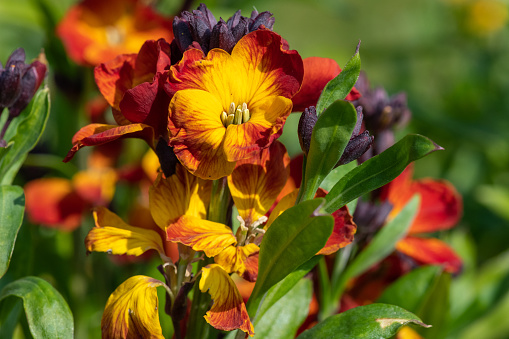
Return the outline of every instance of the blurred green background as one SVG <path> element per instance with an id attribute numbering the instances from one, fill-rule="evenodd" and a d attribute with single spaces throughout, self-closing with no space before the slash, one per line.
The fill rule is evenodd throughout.
<path id="1" fill-rule="evenodd" d="M 303 57 L 318 56 L 333 58 L 343 67 L 353 53 L 358 40 L 362 40 L 361 49 L 362 68 L 367 74 L 372 86 L 384 86 L 390 95 L 405 91 L 413 117 L 409 125 L 397 135 L 416 132 L 427 136 L 446 149 L 417 162 L 415 168 L 417 177 L 445 178 L 455 185 L 464 198 L 464 216 L 460 225 L 454 230 L 440 234 L 441 238 L 452 244 L 465 261 L 465 272 L 453 281 L 451 292 L 451 317 L 455 319 L 448 335 L 453 338 L 460 334 L 466 338 L 490 328 L 491 333 L 477 338 L 507 338 L 509 329 L 496 320 L 509 309 L 509 258 L 507 254 L 509 235 L 509 90 L 509 2 L 501 0 L 386 0 L 311 0 L 231 1 L 204 1 L 215 15 L 228 19 L 239 7 L 246 17 L 255 6 L 258 11 L 271 11 L 276 19 L 274 30 L 283 36 Z M 66 57 L 60 41 L 55 37 L 54 27 L 74 1 L 66 0 L 0 0 L 0 59 L 3 63 L 16 47 L 25 47 L 28 61 L 36 57 L 44 47 L 49 63 L 49 77 L 47 81 L 51 87 L 52 109 L 48 126 L 36 152 L 48 155 L 42 163 L 33 157 L 28 160 L 44 169 L 33 166 L 21 173 L 18 180 L 21 184 L 36 174 L 70 177 L 76 168 L 85 165 L 83 155 L 72 164 L 64 165 L 60 162 L 71 146 L 71 135 L 86 123 L 82 106 L 87 99 L 75 94 L 86 88 L 94 88 L 91 70 L 74 64 Z M 100 255 L 85 256 L 83 239 L 92 224 L 89 217 L 85 226 L 71 234 L 31 226 L 23 227 L 17 243 L 10 272 L 12 278 L 23 273 L 42 276 L 53 282 L 70 303 L 76 319 L 77 337 L 96 337 L 103 306 L 109 293 L 128 276 L 154 269 L 154 265 L 119 268 Z M 283 137 L 291 154 L 295 154 L 299 149 L 296 133 L 297 113 L 289 119 Z M 173 14 L 179 3 L 174 1 L 159 1 L 156 6 L 165 14 Z M 99 273 L 110 281 L 107 286 L 91 278 Z M 1 288 L 10 279 L 8 274 L 0 283 Z M 481 289 L 485 295 L 479 298 L 475 296 Z M 133 153 L 140 155 L 143 149 Z"/>

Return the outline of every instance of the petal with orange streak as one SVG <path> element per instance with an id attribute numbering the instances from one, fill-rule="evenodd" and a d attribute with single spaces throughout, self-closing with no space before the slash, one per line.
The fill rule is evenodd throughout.
<path id="1" fill-rule="evenodd" d="M 228 184 L 232 197 L 240 215 L 247 224 L 251 224 L 267 213 L 285 184 L 289 174 L 289 166 L 290 159 L 283 144 L 279 142 L 274 142 L 270 147 L 265 149 L 258 155 L 252 158 L 239 161 L 236 166 L 233 172 L 228 178 Z"/>
<path id="2" fill-rule="evenodd" d="M 204 293 L 208 291 L 214 302 L 211 309 L 206 313 L 205 318 L 210 325 L 218 329 L 226 331 L 231 331 L 237 329 L 241 330 L 252 336 L 254 335 L 254 330 L 241 295 L 237 289 L 236 285 L 224 269 L 220 265 L 212 264 L 202 268 L 202 274 L 199 285 L 200 290 Z"/>
<path id="3" fill-rule="evenodd" d="M 90 169 L 76 173 L 73 177 L 72 182 L 75 190 L 81 197 L 92 205 L 99 206 L 107 205 L 112 199 L 115 191 L 115 187 L 117 180 L 117 175 L 115 170 L 111 168 L 90 168 Z"/>
<path id="4" fill-rule="evenodd" d="M 406 167 L 404 171 L 392 181 L 386 185 L 381 188 L 381 193 L 380 198 L 383 200 L 388 200 L 393 206 L 393 207 L 389 216 L 389 219 L 391 219 L 398 215 L 401 210 L 408 202 L 414 195 L 415 193 L 410 190 L 410 186 L 412 181 L 413 171 L 413 165 L 411 165 Z"/>
<path id="5" fill-rule="evenodd" d="M 85 146 L 95 146 L 104 144 L 124 137 L 135 138 L 139 138 L 144 140 L 152 147 L 154 147 L 154 131 L 152 127 L 144 124 L 133 124 L 121 126 L 101 124 L 90 124 L 80 129 L 73 137 L 73 146 L 66 156 L 64 162 L 70 161 L 78 150 Z"/>
<path id="6" fill-rule="evenodd" d="M 71 181 L 61 178 L 44 178 L 34 180 L 29 182 L 24 186 L 26 210 L 29 220 L 35 224 L 42 224 L 46 226 L 66 231 L 72 231 L 81 225 L 82 214 L 87 207 L 86 203 L 73 189 Z"/>
<path id="7" fill-rule="evenodd" d="M 170 119 L 168 125 L 170 133 L 170 145 L 174 147 L 174 152 L 182 164 L 193 174 L 204 179 L 217 179 L 229 175 L 233 170 L 235 163 L 228 161 L 223 146 L 226 130 L 221 121 L 220 116 L 223 111 L 223 107 L 216 97 L 205 91 L 193 89 L 186 89 L 178 92 L 174 95 L 170 103 Z"/>
<path id="8" fill-rule="evenodd" d="M 167 228 L 167 240 L 174 242 L 178 242 L 191 247 L 196 251 L 203 251 L 207 257 L 213 257 L 217 255 L 229 246 L 236 244 L 236 239 L 230 228 L 223 224 L 201 219 L 196 217 L 183 215 L 179 218 Z"/>
<path id="9" fill-rule="evenodd" d="M 95 80 L 100 92 L 111 106 L 120 111 L 119 104 L 127 90 L 133 87 L 134 68 L 137 54 L 125 54 L 118 56 L 114 59 L 105 63 L 103 63 L 95 67 L 94 72 Z"/>
<path id="10" fill-rule="evenodd" d="M 396 245 L 396 250 L 412 258 L 420 264 L 424 264 L 439 265 L 443 266 L 445 270 L 451 273 L 459 273 L 462 268 L 462 260 L 447 244 L 442 241 L 435 238 L 425 238 L 408 236 L 400 240 Z"/>
<path id="11" fill-rule="evenodd" d="M 243 246 L 232 246 L 228 247 L 214 257 L 214 261 L 218 264 L 222 266 L 228 273 L 236 273 L 241 276 L 243 276 L 247 268 L 246 262 L 249 257 L 259 252 L 259 247 L 252 243 Z"/>
<path id="12" fill-rule="evenodd" d="M 156 287 L 165 285 L 160 281 L 150 277 L 138 275 L 128 279 L 117 288 L 110 296 L 107 302 L 101 321 L 102 338 L 107 339 L 149 338 L 152 339 L 164 339 L 159 321 L 158 304 L 158 300 Z"/>
<path id="13" fill-rule="evenodd" d="M 208 207 L 210 201 L 212 182 L 194 176 L 184 169 L 182 165 L 177 165 L 175 174 L 168 178 L 163 178 L 160 174 L 149 191 L 149 200 L 152 216 L 157 224 L 164 230 L 172 223 L 181 216 L 186 215 L 196 217 L 200 219 L 206 219 Z"/>
<path id="14" fill-rule="evenodd" d="M 274 220 L 281 214 L 286 210 L 294 206 L 298 196 L 299 190 L 300 189 L 295 189 L 280 200 L 270 214 L 270 215 L 267 222 L 264 227 L 264 229 L 268 229 Z"/>
<path id="15" fill-rule="evenodd" d="M 156 231 L 149 229 L 131 226 L 125 223 L 120 217 L 103 207 L 97 207 L 93 214 L 96 226 L 89 232 L 85 240 L 86 248 L 88 252 L 106 252 L 110 254 L 120 255 L 123 254 L 139 256 L 145 252 L 152 249 L 164 255 L 165 253 L 162 237 Z"/>

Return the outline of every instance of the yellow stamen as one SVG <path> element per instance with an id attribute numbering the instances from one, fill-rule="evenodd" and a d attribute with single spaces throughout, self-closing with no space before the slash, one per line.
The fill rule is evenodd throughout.
<path id="1" fill-rule="evenodd" d="M 220 116 L 222 124 L 227 127 L 231 124 L 239 125 L 246 122 L 250 120 L 250 113 L 245 102 L 241 105 L 236 106 L 234 102 L 231 102 L 228 109 L 228 113 L 223 111 Z"/>

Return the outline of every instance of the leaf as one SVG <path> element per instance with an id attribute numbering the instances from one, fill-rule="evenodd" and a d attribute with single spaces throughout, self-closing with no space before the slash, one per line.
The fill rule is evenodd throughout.
<path id="1" fill-rule="evenodd" d="M 300 266 L 295 270 L 279 282 L 270 288 L 265 296 L 258 312 L 255 319 L 253 321 L 254 326 L 260 318 L 264 316 L 265 312 L 271 308 L 275 303 L 283 297 L 318 263 L 322 256 L 315 256 Z"/>
<path id="2" fill-rule="evenodd" d="M 434 151 L 443 149 L 431 140 L 421 135 L 408 135 L 397 143 L 382 153 L 370 159 L 358 166 L 348 173 L 334 186 L 326 197 L 326 202 L 325 209 L 328 213 L 332 213 L 351 201 L 362 195 L 380 187 L 388 183 L 397 177 L 410 163 L 423 157 Z"/>
<path id="3" fill-rule="evenodd" d="M 307 157 L 303 183 L 300 194 L 301 194 L 299 201 L 312 199 L 320 185 L 325 178 L 337 164 L 343 152 L 349 141 L 355 126 L 357 118 L 357 114 L 355 109 L 351 103 L 341 100 L 337 100 L 328 107 L 324 113 L 320 115 L 313 129 L 309 152 Z"/>
<path id="4" fill-rule="evenodd" d="M 420 310 L 417 312 L 423 320 L 433 325 L 433 328 L 426 332 L 426 337 L 439 339 L 441 338 L 445 338 L 450 321 L 449 320 L 449 310 L 450 306 L 449 299 L 449 294 L 451 279 L 451 275 L 448 273 L 443 273 L 439 278 L 427 295 L 426 299 Z M 424 333 L 420 332 L 422 336 Z"/>
<path id="5" fill-rule="evenodd" d="M 360 73 L 361 63 L 359 51 L 360 41 L 355 53 L 338 75 L 327 84 L 321 94 L 316 106 L 317 115 L 320 116 L 323 110 L 328 108 L 332 103 L 338 100 L 344 100 L 356 83 Z"/>
<path id="6" fill-rule="evenodd" d="M 377 300 L 376 302 L 396 305 L 412 312 L 417 313 L 423 304 L 428 293 L 435 283 L 443 269 L 441 266 L 424 266 L 418 268 L 403 276 L 390 285 Z"/>
<path id="7" fill-rule="evenodd" d="M 327 191 L 330 191 L 337 182 L 349 172 L 358 166 L 356 161 L 353 161 L 349 163 L 344 165 L 339 166 L 331 171 L 325 178 L 319 186 Z"/>
<path id="8" fill-rule="evenodd" d="M 308 279 L 302 279 L 285 295 L 268 309 L 264 315 L 254 324 L 256 333 L 255 338 L 294 338 L 298 329 L 307 316 L 312 296 L 312 282 Z"/>
<path id="9" fill-rule="evenodd" d="M 7 271 L 14 248 L 14 246 L 18 232 L 21 226 L 24 214 L 25 202 L 24 194 L 22 188 L 18 186 L 0 186 L 0 277 L 2 277 Z"/>
<path id="10" fill-rule="evenodd" d="M 372 304 L 370 305 L 357 307 L 340 314 L 335 315 L 328 318 L 314 327 L 303 332 L 297 339 L 326 338 L 332 339 L 353 338 L 389 338 L 396 334 L 397 330 L 402 326 L 413 323 L 425 327 L 431 327 L 422 322 L 417 316 L 397 306 L 384 304 Z"/>
<path id="11" fill-rule="evenodd" d="M 31 111 L 27 118 L 19 124 L 15 136 L 7 143 L 12 143 L 3 154 L 0 160 L 0 185 L 6 185 L 11 184 L 17 172 L 21 166 L 28 152 L 33 149 L 40 138 L 45 128 L 49 115 L 50 110 L 49 89 L 45 88 L 38 91 L 34 98 Z"/>
<path id="12" fill-rule="evenodd" d="M 6 285 L 0 294 L 0 301 L 9 296 L 15 296 L 22 299 L 30 331 L 34 338 L 61 338 L 65 339 L 74 337 L 74 331 L 73 316 L 66 302 L 60 294 L 46 281 L 37 277 L 25 277 Z"/>
<path id="13" fill-rule="evenodd" d="M 259 260 L 259 269 L 257 281 L 248 304 L 248 312 L 256 311 L 263 295 L 271 287 L 283 279 L 301 265 L 313 257 L 325 244 L 332 231 L 334 221 L 331 215 L 317 214 L 325 199 L 321 198 L 303 202 L 283 212 L 271 225 L 264 236 L 260 249 Z"/>

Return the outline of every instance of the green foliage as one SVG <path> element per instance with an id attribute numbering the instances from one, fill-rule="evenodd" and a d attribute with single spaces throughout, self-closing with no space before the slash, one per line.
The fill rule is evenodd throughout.
<path id="1" fill-rule="evenodd" d="M 297 339 L 326 338 L 336 339 L 349 338 L 370 338 L 374 339 L 383 338 L 389 338 L 396 334 L 397 330 L 402 326 L 409 324 L 414 324 L 425 327 L 430 327 L 423 323 L 417 316 L 397 306 L 382 304 L 372 304 L 365 306 L 357 307 L 345 312 L 328 318 L 314 327 L 302 333 Z"/>
<path id="2" fill-rule="evenodd" d="M 11 295 L 22 299 L 30 331 L 35 339 L 52 338 L 60 338 L 65 339 L 73 337 L 74 331 L 73 319 L 72 314 L 66 302 L 60 294 L 46 281 L 36 277 L 26 277 L 8 284 L 0 293 L 0 302 Z"/>
<path id="3" fill-rule="evenodd" d="M 25 205 L 23 189 L 18 186 L 0 186 L 0 269 L 0 278 L 4 275 L 8 268 L 17 235 L 22 223 Z"/>
<path id="4" fill-rule="evenodd" d="M 378 155 L 366 161 L 348 173 L 337 182 L 326 197 L 326 201 L 325 210 L 330 213 L 334 212 L 346 204 L 362 195 L 380 187 L 388 183 L 394 179 L 412 162 L 442 148 L 426 137 L 418 135 L 408 135 L 394 145 Z"/>
<path id="5" fill-rule="evenodd" d="M 300 201 L 312 199 L 323 180 L 336 165 L 349 141 L 355 126 L 357 119 L 356 111 L 352 104 L 346 101 L 338 100 L 333 103 L 319 116 L 312 133 L 310 148 L 306 162 L 303 184 L 300 193 Z"/>
<path id="6" fill-rule="evenodd" d="M 263 242 L 260 249 L 258 278 L 248 304 L 248 310 L 253 317 L 264 293 L 294 270 L 314 256 L 325 244 L 332 231 L 334 221 L 330 215 L 325 215 L 320 212 L 324 199 L 320 198 L 303 202 L 283 212 L 271 225 L 264 236 Z"/>

